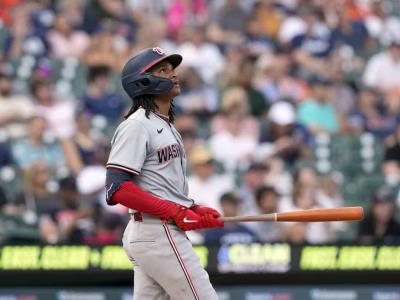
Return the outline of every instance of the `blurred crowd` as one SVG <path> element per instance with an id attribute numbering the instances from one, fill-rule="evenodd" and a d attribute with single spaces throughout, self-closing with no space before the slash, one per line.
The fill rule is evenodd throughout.
<path id="1" fill-rule="evenodd" d="M 183 56 L 183 63 L 177 70 L 183 93 L 174 100 L 176 115 L 175 125 L 182 135 L 189 161 L 189 196 L 198 203 L 214 207 L 226 216 L 327 207 L 362 205 L 367 211 L 365 221 L 358 223 L 298 223 L 278 224 L 268 223 L 228 224 L 223 228 L 188 234 L 193 242 L 210 244 L 244 242 L 328 243 L 346 241 L 387 243 L 399 241 L 400 169 L 400 2 L 396 0 L 114 0 L 5 0 L 0 3 L 0 242 L 24 242 L 104 244 L 119 243 L 129 216 L 125 207 L 105 205 L 105 167 L 112 134 L 131 105 L 119 82 L 119 72 L 126 61 L 143 48 L 159 46 L 168 53 L 177 52 Z"/>

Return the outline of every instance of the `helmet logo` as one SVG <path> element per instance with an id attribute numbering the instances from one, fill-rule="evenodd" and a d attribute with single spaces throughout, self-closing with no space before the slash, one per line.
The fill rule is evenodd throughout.
<path id="1" fill-rule="evenodd" d="M 159 47 L 155 47 L 151 49 L 153 50 L 151 51 L 155 52 L 160 55 L 164 55 L 165 53 L 163 49 Z"/>

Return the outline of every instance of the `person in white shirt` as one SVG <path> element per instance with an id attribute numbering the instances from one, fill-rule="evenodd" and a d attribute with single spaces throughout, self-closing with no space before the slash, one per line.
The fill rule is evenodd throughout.
<path id="1" fill-rule="evenodd" d="M 378 53 L 371 57 L 366 66 L 363 76 L 363 81 L 366 86 L 373 88 L 377 88 L 385 91 L 391 88 L 400 86 L 400 33 L 399 36 L 390 40 L 385 51 Z"/>
<path id="2" fill-rule="evenodd" d="M 215 209 L 221 212 L 221 208 L 219 200 L 222 194 L 223 194 L 234 189 L 234 181 L 232 176 L 227 174 L 217 174 L 215 169 L 214 162 L 211 152 L 202 146 L 198 146 L 189 153 L 189 161 L 194 174 L 188 177 L 189 194 L 189 198 L 198 199 L 198 203 Z"/>

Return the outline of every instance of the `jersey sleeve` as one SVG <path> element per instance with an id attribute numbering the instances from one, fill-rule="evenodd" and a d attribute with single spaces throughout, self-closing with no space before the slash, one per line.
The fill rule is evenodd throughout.
<path id="1" fill-rule="evenodd" d="M 106 167 L 118 169 L 128 172 L 135 175 L 139 175 L 147 154 L 147 149 L 149 142 L 149 134 L 143 124 L 135 120 L 126 120 L 117 130 L 111 142 L 111 149 L 108 161 Z"/>

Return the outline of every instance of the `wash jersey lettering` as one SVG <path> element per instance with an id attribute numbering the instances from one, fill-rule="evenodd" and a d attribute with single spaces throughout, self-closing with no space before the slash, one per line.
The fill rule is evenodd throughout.
<path id="1" fill-rule="evenodd" d="M 107 165 L 134 174 L 133 182 L 144 190 L 160 198 L 171 201 L 184 206 L 189 207 L 193 205 L 193 200 L 188 198 L 188 187 L 186 177 L 186 157 L 181 136 L 166 116 L 151 112 L 148 119 L 145 115 L 145 110 L 140 108 L 119 125 L 111 141 L 112 148 Z"/>

